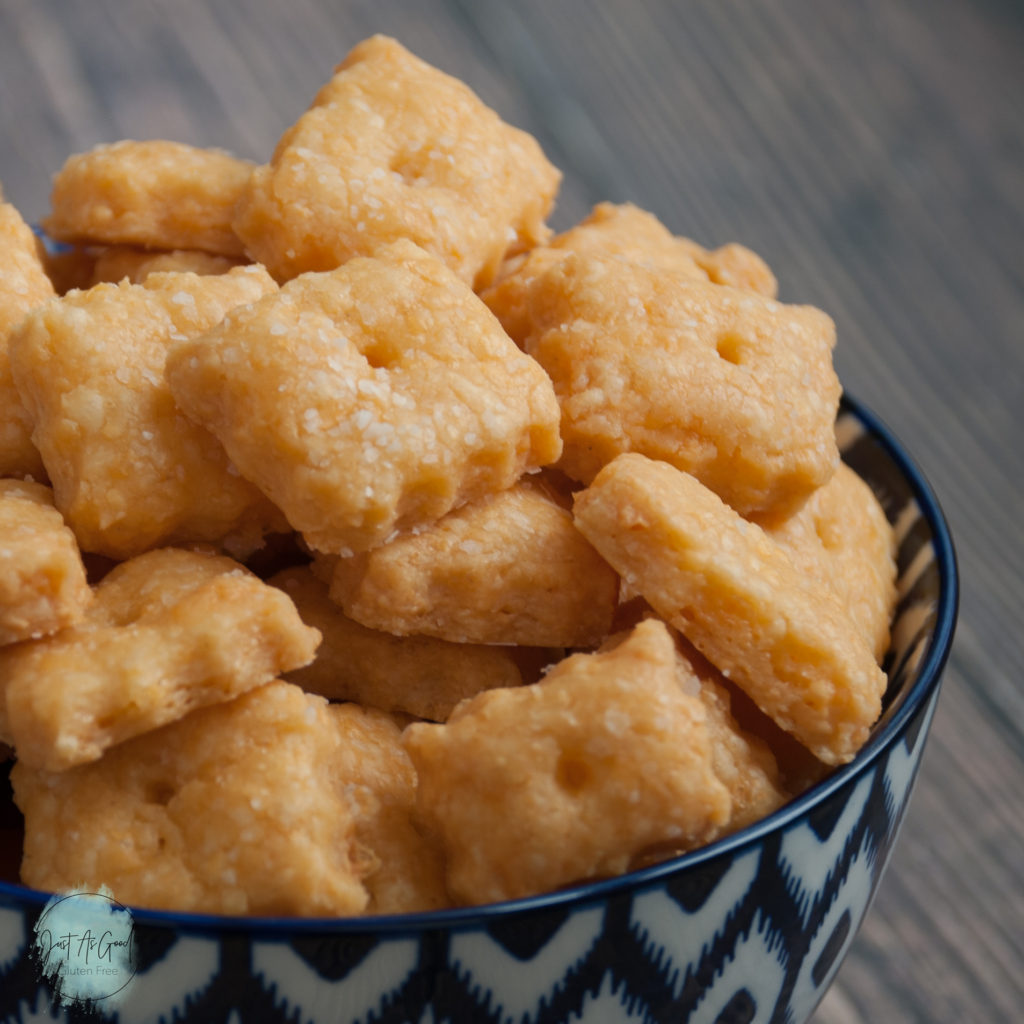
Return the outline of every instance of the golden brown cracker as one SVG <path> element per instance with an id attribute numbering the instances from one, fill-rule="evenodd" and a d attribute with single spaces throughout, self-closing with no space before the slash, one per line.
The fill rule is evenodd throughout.
<path id="1" fill-rule="evenodd" d="M 366 873 L 362 880 L 370 896 L 365 913 L 378 914 L 421 912 L 440 908 L 449 904 L 444 878 L 444 862 L 440 845 L 417 830 L 413 822 L 416 794 L 416 772 L 402 744 L 401 726 L 391 716 L 379 711 L 348 703 L 331 705 L 329 711 L 341 735 L 335 770 L 343 782 L 355 822 L 354 840 Z"/>
<path id="2" fill-rule="evenodd" d="M 352 701 L 386 711 L 399 711 L 431 721 L 445 721 L 458 702 L 488 688 L 517 686 L 536 677 L 541 667 L 556 659 L 557 652 L 475 644 L 452 643 L 427 636 L 400 637 L 364 626 L 348 617 L 328 595 L 328 587 L 307 566 L 285 570 L 267 581 L 285 591 L 295 604 L 304 621 L 322 633 L 323 641 L 312 664 L 286 674 L 289 681 L 333 700 Z"/>
<path id="3" fill-rule="evenodd" d="M 0 646 L 47 635 L 80 621 L 92 597 L 76 540 L 53 505 L 52 492 L 44 485 L 0 478 Z"/>
<path id="4" fill-rule="evenodd" d="M 569 253 L 616 259 L 636 263 L 654 270 L 668 270 L 693 279 L 745 288 L 774 299 L 778 284 L 764 261 L 743 246 L 734 243 L 709 251 L 691 240 L 673 235 L 655 216 L 630 203 L 618 204 L 603 202 L 596 205 L 583 221 L 540 246 L 506 261 L 493 285 L 480 294 L 512 337 L 521 344 L 531 331 L 530 286 L 535 279 Z"/>
<path id="5" fill-rule="evenodd" d="M 424 527 L 461 503 L 511 485 L 521 474 L 559 457 L 558 408 L 550 382 L 538 365 L 518 349 L 479 299 L 446 267 L 410 242 L 399 242 L 329 273 L 304 275 L 248 309 L 238 311 L 205 336 L 175 346 L 167 361 L 167 377 L 180 408 L 217 436 L 240 471 L 274 501 L 311 546 L 324 553 L 348 554 L 380 544 L 395 531 Z"/>
<path id="6" fill-rule="evenodd" d="M 125 562 L 110 572 L 99 585 L 82 621 L 51 637 L 0 649 L 0 677 L 7 715 L 7 730 L 21 762 L 55 772 L 99 758 L 107 748 L 173 721 L 195 709 L 232 698 L 312 660 L 321 635 L 303 624 L 287 595 L 257 579 L 231 559 L 177 549 L 159 549 Z"/>
<path id="7" fill-rule="evenodd" d="M 230 226 L 235 208 L 254 166 L 218 149 L 204 149 L 168 140 L 124 140 L 70 156 L 55 177 L 51 195 L 51 212 L 43 224 L 49 236 L 64 241 L 132 245 L 156 249 L 195 249 L 235 257 L 244 255 L 243 245 Z"/>
<path id="8" fill-rule="evenodd" d="M 281 282 L 308 270 L 327 271 L 358 255 L 369 255 L 382 244 L 406 237 L 432 253 L 469 284 L 487 284 L 508 248 L 529 248 L 549 236 L 544 223 L 561 178 L 530 135 L 505 123 L 464 84 L 421 61 L 392 39 L 376 35 L 354 48 L 305 113 L 280 139 L 270 163 L 254 172 L 233 225 L 252 256 L 264 263 Z"/>
<path id="9" fill-rule="evenodd" d="M 30 476 L 38 480 L 46 479 L 40 455 L 31 438 L 32 422 L 15 385 L 10 366 L 8 350 L 10 336 L 27 312 L 54 296 L 54 290 L 43 264 L 39 241 L 14 207 L 0 201 L 0 477 Z"/>
<path id="10" fill-rule="evenodd" d="M 707 725 L 711 746 L 713 768 L 717 777 L 728 790 L 731 801 L 731 813 L 728 825 L 723 831 L 731 833 L 765 817 L 783 805 L 789 798 L 772 749 L 761 737 L 743 728 L 732 711 L 732 694 L 726 684 L 727 680 L 689 644 L 684 644 L 680 654 L 680 671 L 686 687 L 692 686 L 695 679 L 707 713 Z"/>
<path id="11" fill-rule="evenodd" d="M 85 550 L 124 559 L 164 543 L 222 542 L 236 554 L 256 548 L 265 529 L 287 525 L 268 501 L 235 471 L 215 438 L 180 413 L 163 377 L 167 350 L 176 340 L 194 336 L 218 323 L 229 309 L 251 301 L 277 287 L 259 267 L 240 267 L 224 275 L 203 278 L 190 273 L 150 275 L 142 285 L 104 284 L 54 300 L 33 311 L 10 339 L 10 359 L 15 378 L 34 425 L 34 436 L 55 491 L 56 503 Z"/>
<path id="12" fill-rule="evenodd" d="M 652 270 L 639 264 L 570 254 L 534 281 L 530 289 L 533 325 L 525 347 L 551 375 L 561 408 L 564 452 L 559 465 L 573 477 L 586 483 L 617 454 L 634 450 L 691 472 L 741 513 L 791 511 L 831 476 L 838 461 L 833 425 L 840 391 L 831 360 L 835 326 L 825 314 L 810 307 L 786 306 L 752 293 L 699 281 L 665 270 Z"/>
<path id="13" fill-rule="evenodd" d="M 743 519 L 700 482 L 669 465 L 635 453 L 618 456 L 575 501 L 575 517 L 578 528 L 625 579 L 633 583 L 665 620 L 678 629 L 724 674 L 747 692 L 763 711 L 829 765 L 848 762 L 864 742 L 878 714 L 886 680 L 842 603 L 830 590 L 797 568 L 783 549 L 754 524 Z"/>
<path id="14" fill-rule="evenodd" d="M 137 284 L 142 282 L 150 273 L 169 272 L 189 272 L 201 275 L 214 275 L 223 274 L 244 262 L 241 258 L 225 256 L 193 249 L 177 249 L 166 251 L 153 251 L 130 246 L 107 246 L 95 252 L 89 285 L 106 282 L 117 283 L 125 279 Z"/>
<path id="15" fill-rule="evenodd" d="M 895 545 L 892 527 L 871 488 L 847 464 L 840 464 L 834 476 L 811 496 L 802 508 L 781 523 L 766 527 L 770 536 L 784 547 L 798 568 L 832 588 L 845 603 L 851 617 L 880 662 L 889 646 L 891 619 L 896 599 Z"/>
<path id="16" fill-rule="evenodd" d="M 457 901 L 475 904 L 520 897 L 624 870 L 638 850 L 670 840 L 691 847 L 707 840 L 729 819 L 729 795 L 713 773 L 703 704 L 679 686 L 673 642 L 662 622 L 641 622 L 630 638 L 608 653 L 572 656 L 556 665 L 541 683 L 515 689 L 487 691 L 461 705 L 445 725 L 411 724 L 404 739 L 419 776 L 418 809 L 423 821 L 444 842 L 449 890 Z"/>
<path id="17" fill-rule="evenodd" d="M 107 886 L 117 900 L 131 905 L 207 913 L 323 916 L 359 913 L 369 900 L 360 878 L 362 867 L 355 843 L 355 814 L 337 767 L 342 734 L 325 701 L 284 683 L 272 682 L 225 704 L 204 708 L 162 729 L 109 750 L 100 761 L 54 774 L 19 761 L 12 773 L 15 798 L 26 819 L 23 883 L 44 890 Z"/>
<path id="18" fill-rule="evenodd" d="M 458 508 L 428 529 L 403 536 L 363 554 L 335 562 L 330 595 L 356 622 L 399 635 L 420 634 L 461 643 L 510 644 L 545 647 L 583 647 L 596 645 L 610 629 L 618 601 L 618 576 L 574 526 L 571 513 L 529 483 L 521 483 Z"/>

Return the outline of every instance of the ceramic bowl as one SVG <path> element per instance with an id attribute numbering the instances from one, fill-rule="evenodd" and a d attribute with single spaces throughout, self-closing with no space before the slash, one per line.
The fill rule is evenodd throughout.
<path id="1" fill-rule="evenodd" d="M 680 1022 L 708 1024 L 799 1024 L 807 1020 L 830 984 L 861 923 L 897 840 L 939 692 L 941 674 L 951 643 L 957 608 L 957 570 L 948 530 L 931 490 L 890 432 L 857 403 L 844 398 L 837 429 L 844 458 L 873 486 L 897 532 L 900 598 L 885 666 L 891 680 L 882 717 L 859 756 L 767 819 L 706 848 L 616 879 L 505 904 L 416 915 L 345 920 L 237 919 L 131 910 L 134 974 L 117 994 L 64 1005 L 40 973 L 35 928 L 50 895 L 0 882 L 0 1020 L 63 1019 L 244 1024 L 267 1021 L 353 1024 L 486 1022 L 493 1024 Z"/>

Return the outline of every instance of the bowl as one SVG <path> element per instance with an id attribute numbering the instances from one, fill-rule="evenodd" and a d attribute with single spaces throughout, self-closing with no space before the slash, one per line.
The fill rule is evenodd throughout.
<path id="1" fill-rule="evenodd" d="M 261 1020 L 350 1024 L 491 1022 L 498 1024 L 656 1021 L 752 1024 L 807 1021 L 834 977 L 869 907 L 898 837 L 934 710 L 957 616 L 957 572 L 948 528 L 930 488 L 889 430 L 856 401 L 844 397 L 836 427 L 844 459 L 872 485 L 895 528 L 898 541 L 898 603 L 885 665 L 890 679 L 882 716 L 858 756 L 768 818 L 702 849 L 617 878 L 507 903 L 414 915 L 345 919 L 243 919 L 129 909 L 119 920 L 127 921 L 135 960 L 105 987 L 70 1002 L 41 970 L 38 939 L 51 911 L 52 895 L 0 881 L 0 1020 L 64 1019 L 244 1024 Z M 68 962 L 86 971 L 101 965 L 103 949 L 68 929 Z M 6 796 L 6 820 L 17 813 Z"/>

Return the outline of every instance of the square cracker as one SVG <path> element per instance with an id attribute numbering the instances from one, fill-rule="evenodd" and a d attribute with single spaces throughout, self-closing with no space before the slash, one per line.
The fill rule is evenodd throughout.
<path id="1" fill-rule="evenodd" d="M 211 332 L 176 346 L 167 358 L 167 376 L 176 401 L 188 416 L 214 433 L 240 471 L 274 501 L 313 548 L 327 554 L 350 554 L 383 543 L 394 531 L 422 528 L 462 503 L 513 484 L 522 473 L 555 460 L 560 452 L 557 402 L 548 377 L 508 337 L 485 305 L 444 265 L 409 241 L 398 242 L 327 273 L 307 273 L 249 308 L 235 312 Z"/>
<path id="2" fill-rule="evenodd" d="M 710 251 L 691 240 L 673 235 L 655 216 L 629 203 L 619 205 L 603 202 L 596 205 L 583 221 L 544 244 L 507 260 L 494 283 L 482 292 L 481 296 L 516 341 L 521 344 L 529 333 L 531 317 L 529 295 L 532 281 L 570 252 L 638 263 L 644 266 L 677 272 L 694 279 L 745 288 L 774 299 L 778 288 L 775 277 L 761 258 L 745 247 L 732 243 Z"/>
<path id="3" fill-rule="evenodd" d="M 10 341 L 10 359 L 15 378 L 34 425 L 33 433 L 55 491 L 55 501 L 84 550 L 125 559 L 164 543 L 225 542 L 240 555 L 258 545 L 264 530 L 285 524 L 271 504 L 234 470 L 216 439 L 180 413 L 164 380 L 164 363 L 171 344 L 215 326 L 231 308 L 254 300 L 277 287 L 261 267 L 239 267 L 223 275 L 201 277 L 191 273 L 152 274 L 141 284 L 102 284 L 86 291 L 76 291 L 36 309 L 24 320 Z"/>
<path id="4" fill-rule="evenodd" d="M 140 906 L 206 913 L 334 915 L 360 913 L 369 900 L 361 878 L 368 866 L 356 843 L 356 814 L 337 766 L 343 735 L 325 701 L 283 682 L 272 682 L 228 703 L 202 709 L 164 728 L 111 749 L 99 761 L 55 774 L 19 761 L 11 773 L 15 799 L 25 817 L 23 883 L 48 891 L 105 884 L 119 901 Z"/>
<path id="5" fill-rule="evenodd" d="M 47 638 L 0 649 L 0 696 L 7 714 L 0 716 L 0 736 L 13 742 L 19 761 L 55 772 L 99 758 L 107 748 L 176 720 L 195 708 L 225 701 L 312 660 L 321 634 L 303 624 L 292 602 L 281 591 L 262 582 L 230 558 L 169 548 L 150 552 L 115 567 L 96 588 L 83 621 Z"/>
<path id="6" fill-rule="evenodd" d="M 510 690 L 489 690 L 462 704 L 445 725 L 411 724 L 404 739 L 419 776 L 418 811 L 424 824 L 441 839 L 445 850 L 449 890 L 457 901 L 474 904 L 521 897 L 625 870 L 635 855 L 648 848 L 670 842 L 686 849 L 710 840 L 729 819 L 730 796 L 714 774 L 703 703 L 679 685 L 674 644 L 663 623 L 653 620 L 639 624 L 629 638 L 607 653 L 573 655 L 553 667 L 541 683 Z"/>
<path id="7" fill-rule="evenodd" d="M 556 647 L 594 647 L 609 632 L 617 606 L 619 583 L 618 576 L 575 527 L 571 514 L 542 489 L 524 481 L 460 507 L 430 527 L 397 538 L 366 553 L 335 561 L 330 596 L 354 619 L 366 626 L 401 635 L 425 635 L 456 642 Z"/>
<path id="8" fill-rule="evenodd" d="M 537 678 L 542 668 L 557 659 L 558 652 L 546 649 L 455 643 L 427 636 L 400 636 L 369 628 L 348 617 L 329 596 L 328 586 L 308 567 L 286 569 L 267 580 L 285 591 L 295 604 L 304 622 L 316 628 L 324 638 L 312 664 L 289 672 L 286 679 L 333 700 L 352 701 L 388 712 L 395 711 L 434 721 L 445 721 L 458 702 L 488 688 L 517 686 Z"/>
<path id="9" fill-rule="evenodd" d="M 153 249 L 193 249 L 233 257 L 244 255 L 243 245 L 231 227 L 232 214 L 255 165 L 221 150 L 199 148 L 170 140 L 123 140 L 70 156 L 54 179 L 51 197 L 51 213 L 43 224 L 51 237 L 71 242 L 124 244 Z"/>
<path id="10" fill-rule="evenodd" d="M 0 646 L 47 635 L 80 621 L 92 597 L 76 540 L 53 505 L 52 492 L 45 486 L 25 481 L 0 480 Z"/>
<path id="11" fill-rule="evenodd" d="M 856 754 L 878 716 L 886 678 L 841 600 L 828 588 L 799 569 L 783 549 L 758 526 L 742 518 L 693 477 L 665 463 L 634 453 L 619 456 L 601 471 L 590 486 L 575 497 L 574 514 L 578 528 L 631 585 L 642 594 L 663 619 L 679 630 L 709 661 L 746 692 L 765 713 L 828 764 L 844 764 Z"/>
<path id="12" fill-rule="evenodd" d="M 439 258 L 469 284 L 487 284 L 508 248 L 526 249 L 549 237 L 544 222 L 561 178 L 530 135 L 501 121 L 467 86 L 423 62 L 392 39 L 376 35 L 354 48 L 305 113 L 282 137 L 269 164 L 254 172 L 233 224 L 252 256 L 265 264 L 280 282 L 310 270 L 324 271 L 400 238 L 410 239 Z"/>
<path id="13" fill-rule="evenodd" d="M 569 253 L 533 281 L 529 289 L 531 326 L 524 345 L 552 377 L 561 408 L 564 451 L 559 466 L 584 484 L 617 455 L 631 450 L 668 462 L 696 476 L 741 513 L 784 514 L 795 509 L 832 474 L 839 460 L 833 429 L 840 389 L 831 361 L 836 332 L 830 318 L 813 307 L 783 305 L 756 293 L 700 281 L 678 272 L 620 260 Z"/>

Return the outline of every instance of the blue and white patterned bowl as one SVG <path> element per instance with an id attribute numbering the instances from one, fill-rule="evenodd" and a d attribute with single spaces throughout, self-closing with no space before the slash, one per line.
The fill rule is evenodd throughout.
<path id="1" fill-rule="evenodd" d="M 507 904 L 400 917 L 342 920 L 233 919 L 133 910 L 137 972 L 118 999 L 60 1005 L 32 953 L 34 928 L 49 895 L 0 882 L 0 1021 L 42 1020 L 244 1024 L 251 1022 L 334 1022 L 338 1024 L 497 1024 L 679 1022 L 710 1024 L 800 1024 L 811 1016 L 854 938 L 896 841 L 938 696 L 941 673 L 950 649 L 957 609 L 957 570 L 948 530 L 931 490 L 885 427 L 857 404 L 845 398 L 837 427 L 844 458 L 873 486 L 895 527 L 899 543 L 899 603 L 886 665 L 891 680 L 883 716 L 859 757 L 768 818 L 709 847 L 623 877 Z"/>

